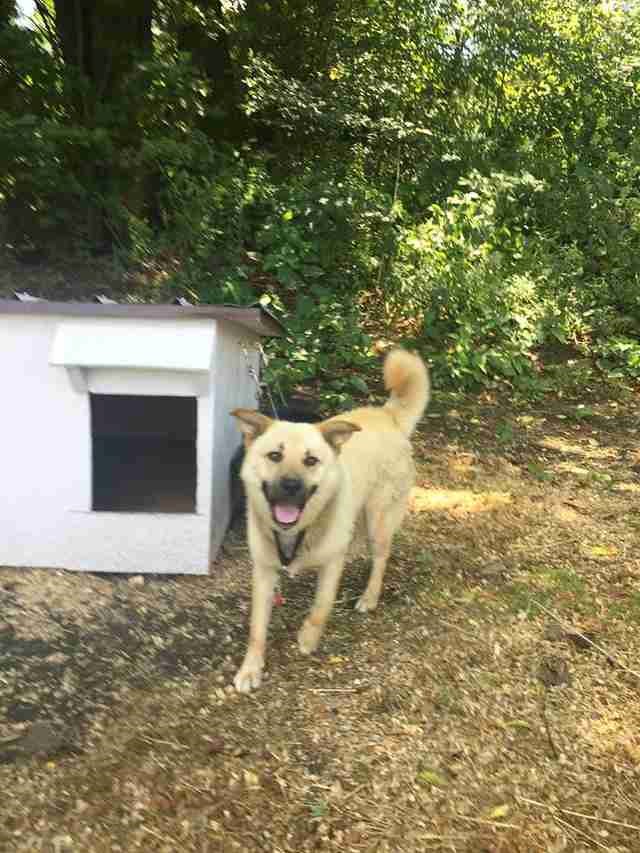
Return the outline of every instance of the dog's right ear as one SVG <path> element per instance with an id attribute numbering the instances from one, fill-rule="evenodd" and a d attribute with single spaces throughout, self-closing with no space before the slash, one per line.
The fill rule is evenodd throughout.
<path id="1" fill-rule="evenodd" d="M 272 419 L 255 410 L 243 409 L 241 408 L 231 411 L 231 415 L 237 419 L 239 428 L 243 434 L 245 446 L 246 448 L 273 423 Z"/>

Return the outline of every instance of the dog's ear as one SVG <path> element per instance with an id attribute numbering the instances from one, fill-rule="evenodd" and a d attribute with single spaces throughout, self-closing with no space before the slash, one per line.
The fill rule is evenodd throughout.
<path id="1" fill-rule="evenodd" d="M 346 420 L 331 420 L 320 423 L 317 427 L 329 445 L 337 452 L 339 452 L 343 444 L 351 437 L 353 433 L 361 430 L 361 427 Z"/>
<path id="2" fill-rule="evenodd" d="M 231 411 L 231 415 L 237 419 L 239 428 L 243 434 L 245 446 L 247 447 L 273 423 L 272 419 L 255 410 L 243 409 L 241 408 Z"/>

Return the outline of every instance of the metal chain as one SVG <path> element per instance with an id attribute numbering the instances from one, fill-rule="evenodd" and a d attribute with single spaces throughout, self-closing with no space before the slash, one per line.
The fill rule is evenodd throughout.
<path id="1" fill-rule="evenodd" d="M 269 359 L 261 343 L 260 345 L 259 343 L 258 348 L 263 367 L 267 368 Z M 280 387 L 276 379 L 274 383 L 275 389 L 280 399 L 280 403 L 281 407 L 285 407 L 286 403 L 285 398 Z M 265 382 L 265 388 L 267 387 L 267 383 Z"/>
<path id="2" fill-rule="evenodd" d="M 279 419 L 278 411 L 270 389 L 266 382 L 261 382 L 259 377 L 249 357 L 249 352 L 246 345 L 243 342 L 242 349 L 247 367 L 247 371 L 254 382 L 258 391 L 258 397 L 260 398 L 264 392 L 266 395 L 273 413 L 274 418 Z M 262 366 L 267 367 L 268 363 L 268 359 L 261 344 L 257 350 Z M 284 405 L 284 399 L 278 386 L 278 393 L 281 399 L 282 405 Z"/>

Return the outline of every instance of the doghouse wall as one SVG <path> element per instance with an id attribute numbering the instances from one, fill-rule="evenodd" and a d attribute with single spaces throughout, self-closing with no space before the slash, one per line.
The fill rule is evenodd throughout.
<path id="1" fill-rule="evenodd" d="M 214 401 L 211 391 L 198 399 L 197 448 L 197 513 L 92 512 L 91 460 L 92 456 L 89 395 L 73 389 L 66 368 L 48 364 L 54 330 L 64 317 L 0 315 L 0 364 L 3 372 L 0 420 L 0 565 L 62 568 L 107 572 L 203 573 L 208 571 L 211 542 L 210 526 L 211 490 L 211 444 L 215 436 L 210 417 Z M 155 394 L 163 393 L 163 379 L 156 376 Z M 123 324 L 133 323 L 131 331 L 135 335 L 135 321 L 123 320 Z M 208 321 L 214 336 L 216 323 Z M 95 330 L 99 334 L 99 318 Z"/>
<path id="2" fill-rule="evenodd" d="M 241 328 L 227 322 L 218 326 L 215 345 L 214 365 L 211 376 L 211 396 L 214 407 L 213 420 L 213 468 L 211 502 L 211 555 L 215 556 L 227 529 L 230 514 L 229 463 L 241 440 L 236 420 L 229 414 L 233 409 L 241 407 L 257 408 L 259 395 L 256 383 L 249 373 L 249 364 L 259 376 L 259 356 L 255 344 L 260 342 Z"/>

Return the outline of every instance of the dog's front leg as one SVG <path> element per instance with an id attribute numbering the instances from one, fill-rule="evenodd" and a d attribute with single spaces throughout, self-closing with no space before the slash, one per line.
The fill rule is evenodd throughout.
<path id="1" fill-rule="evenodd" d="M 319 571 L 315 598 L 314 603 L 309 615 L 303 624 L 298 634 L 298 643 L 300 650 L 303 654 L 309 654 L 315 651 L 318 646 L 335 600 L 344 565 L 344 557 L 329 563 Z"/>
<path id="2" fill-rule="evenodd" d="M 260 686 L 264 664 L 267 632 L 270 619 L 277 576 L 276 570 L 271 567 L 258 566 L 254 565 L 252 575 L 252 594 L 251 617 L 249 643 L 243 663 L 235 677 L 234 684 L 237 691 L 245 693 Z"/>

